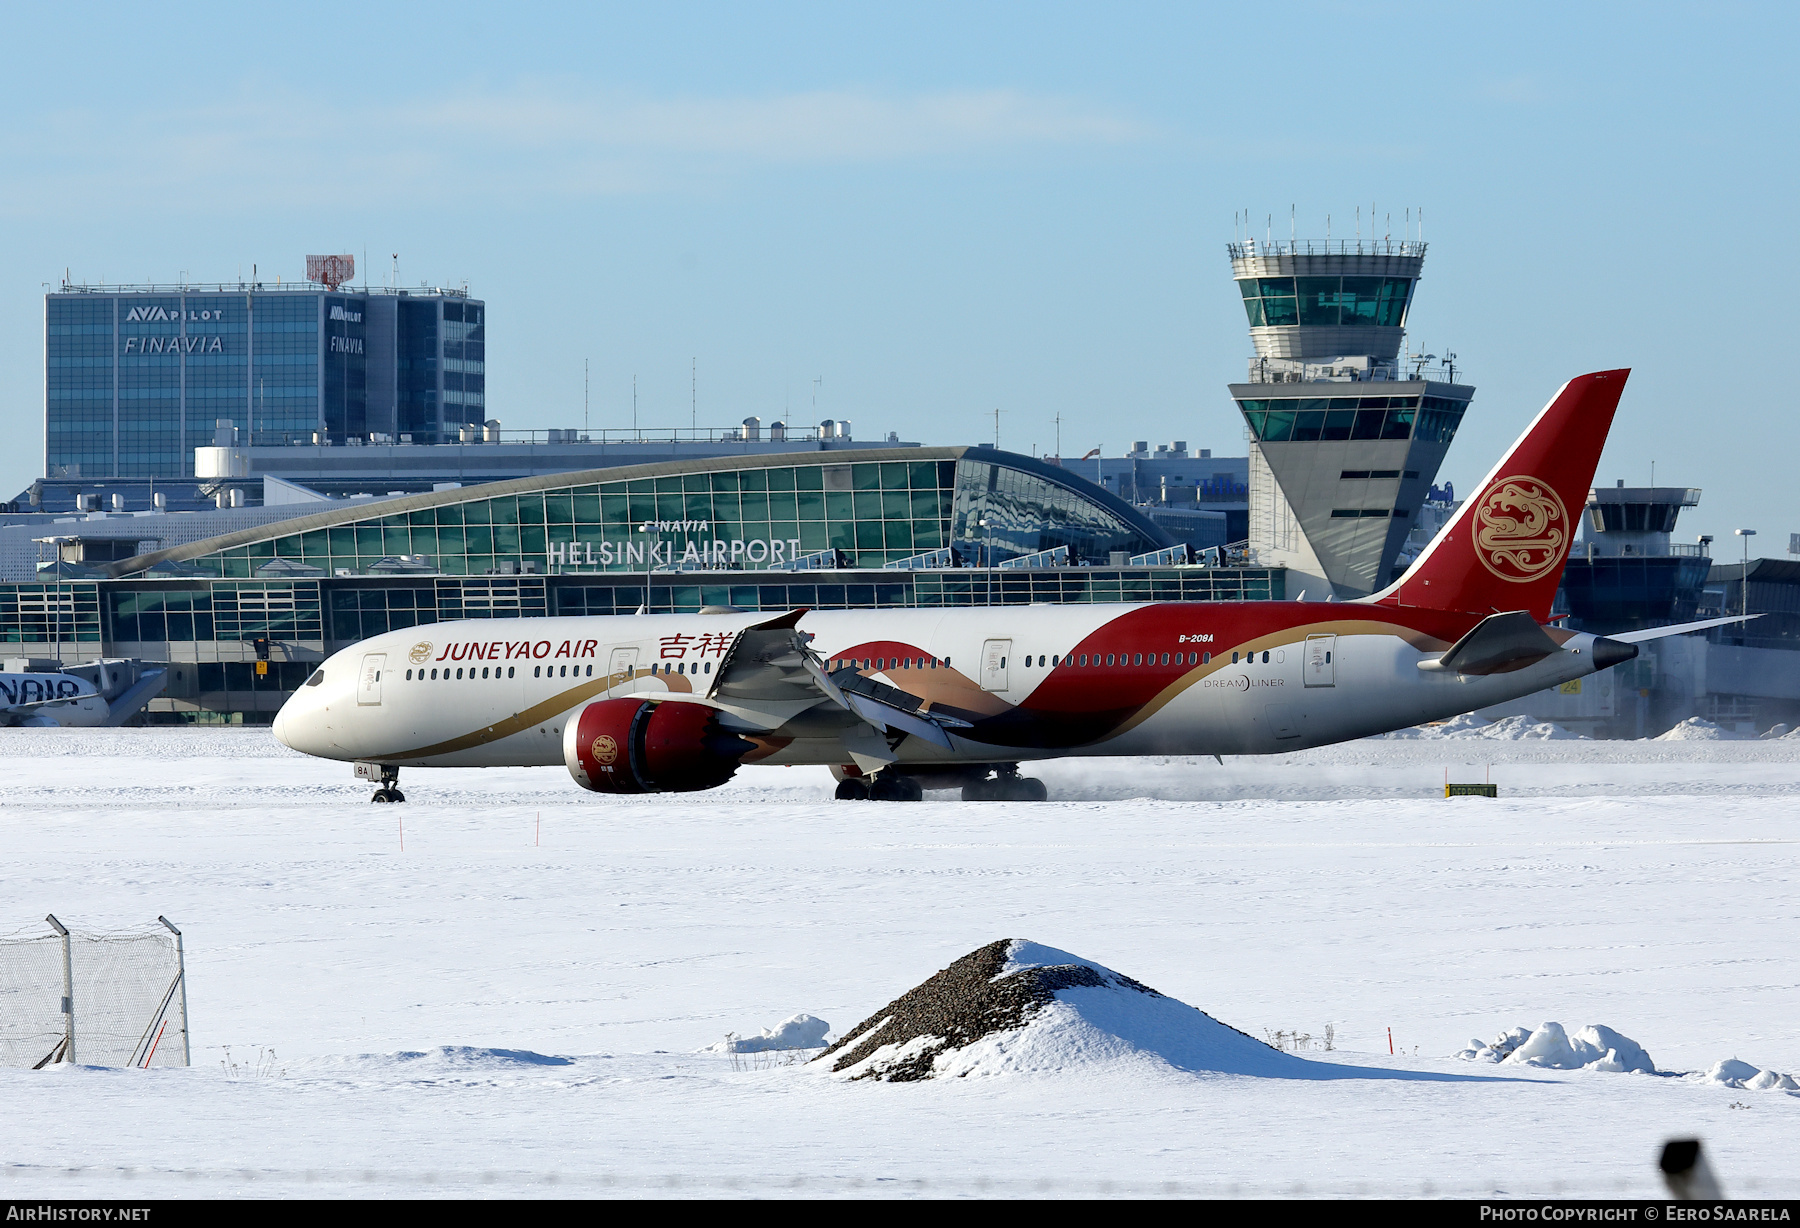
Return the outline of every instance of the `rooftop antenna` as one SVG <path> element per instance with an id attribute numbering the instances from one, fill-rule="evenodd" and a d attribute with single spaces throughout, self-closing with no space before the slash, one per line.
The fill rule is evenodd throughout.
<path id="1" fill-rule="evenodd" d="M 584 359 L 584 436 L 589 432 L 589 400 L 591 359 Z"/>
<path id="2" fill-rule="evenodd" d="M 1355 219 L 1357 244 L 1360 246 L 1362 237 L 1360 222 L 1360 204 L 1356 208 Z"/>
<path id="3" fill-rule="evenodd" d="M 1000 450 L 1000 416 L 1003 411 L 997 406 L 993 411 L 995 426 L 995 445 L 996 450 Z"/>
<path id="4" fill-rule="evenodd" d="M 1327 251 L 1329 251 L 1329 245 L 1331 241 L 1332 233 L 1332 216 L 1328 212 L 1327 219 Z"/>
<path id="5" fill-rule="evenodd" d="M 1290 240 L 1291 244 L 1297 241 L 1297 204 L 1290 203 Z"/>
<path id="6" fill-rule="evenodd" d="M 1266 216 L 1266 243 L 1272 243 L 1272 212 Z"/>
<path id="7" fill-rule="evenodd" d="M 638 423 L 638 406 L 637 377 L 634 373 L 633 378 L 633 425 L 634 435 L 637 431 Z"/>
<path id="8" fill-rule="evenodd" d="M 1055 435 L 1055 454 L 1059 463 L 1061 459 L 1060 452 L 1060 429 L 1061 417 L 1059 412 L 1053 420 L 1055 425 L 1056 434 Z"/>

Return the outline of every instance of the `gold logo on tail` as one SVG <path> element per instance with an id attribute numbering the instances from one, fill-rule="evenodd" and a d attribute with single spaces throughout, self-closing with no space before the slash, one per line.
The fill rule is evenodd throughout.
<path id="1" fill-rule="evenodd" d="M 1472 519 L 1473 544 L 1478 558 L 1491 573 L 1505 581 L 1523 583 L 1539 579 L 1562 562 L 1572 542 L 1572 530 L 1565 506 L 1554 489 L 1545 481 L 1526 475 L 1506 477 L 1491 484 L 1481 497 Z"/>

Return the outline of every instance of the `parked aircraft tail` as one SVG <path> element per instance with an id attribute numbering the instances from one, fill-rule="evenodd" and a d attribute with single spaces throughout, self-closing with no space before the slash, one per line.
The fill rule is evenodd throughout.
<path id="1" fill-rule="evenodd" d="M 1394 585 L 1367 600 L 1376 603 L 1478 613 L 1525 610 L 1539 622 L 1546 622 L 1611 423 L 1630 371 L 1622 369 L 1577 376 L 1562 387 L 1424 552 Z"/>

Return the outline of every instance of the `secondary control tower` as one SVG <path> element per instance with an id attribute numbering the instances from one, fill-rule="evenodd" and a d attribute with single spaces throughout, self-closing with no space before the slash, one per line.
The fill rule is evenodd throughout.
<path id="1" fill-rule="evenodd" d="M 1475 389 L 1457 381 L 1453 355 L 1402 355 L 1406 322 L 1425 256 L 1424 242 L 1387 240 L 1255 242 L 1228 244 L 1234 279 L 1243 301 L 1256 354 L 1250 361 L 1248 382 L 1229 386 L 1249 429 L 1249 546 L 1258 563 L 1290 568 L 1290 590 L 1303 586 L 1309 574 L 1341 598 L 1366 595 L 1385 586 Z"/>

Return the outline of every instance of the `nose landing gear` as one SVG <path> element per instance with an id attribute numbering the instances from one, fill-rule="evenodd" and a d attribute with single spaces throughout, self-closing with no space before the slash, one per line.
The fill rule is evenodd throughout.
<path id="1" fill-rule="evenodd" d="M 371 797 L 371 803 L 378 804 L 402 803 L 406 801 L 404 794 L 397 788 L 398 769 L 396 765 L 360 762 L 353 764 L 356 778 L 378 782 L 379 786 Z"/>

